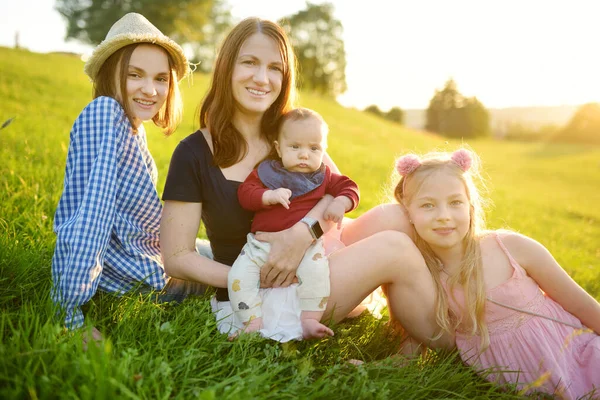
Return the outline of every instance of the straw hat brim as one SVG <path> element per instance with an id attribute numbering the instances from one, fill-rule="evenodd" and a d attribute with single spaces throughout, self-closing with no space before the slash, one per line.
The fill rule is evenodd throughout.
<path id="1" fill-rule="evenodd" d="M 168 52 L 173 60 L 175 69 L 179 80 L 183 79 L 190 71 L 188 60 L 180 46 L 176 42 L 165 36 L 160 37 L 155 34 L 139 34 L 125 33 L 117 35 L 105 40 L 97 46 L 84 66 L 84 71 L 94 82 L 103 63 L 116 51 L 128 45 L 135 43 L 148 43 L 160 46 Z"/>

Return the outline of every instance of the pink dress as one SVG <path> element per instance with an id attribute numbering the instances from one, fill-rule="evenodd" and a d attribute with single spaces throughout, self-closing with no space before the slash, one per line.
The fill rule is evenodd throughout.
<path id="1" fill-rule="evenodd" d="M 485 318 L 490 336 L 490 345 L 483 353 L 479 355 L 480 337 L 457 332 L 456 343 L 464 362 L 478 369 L 486 369 L 493 372 L 485 375 L 486 379 L 502 384 L 507 383 L 516 384 L 519 390 L 527 392 L 537 391 L 555 394 L 562 398 L 575 399 L 584 395 L 596 388 L 595 396 L 600 397 L 600 336 L 583 326 L 579 320 L 542 292 L 538 285 L 512 257 L 496 233 L 496 240 L 509 259 L 514 269 L 512 277 L 507 281 L 487 291 L 487 298 L 505 305 L 552 318 L 574 326 L 574 327 L 544 318 L 513 310 L 487 300 Z M 455 291 L 457 301 L 464 302 L 463 291 Z"/>

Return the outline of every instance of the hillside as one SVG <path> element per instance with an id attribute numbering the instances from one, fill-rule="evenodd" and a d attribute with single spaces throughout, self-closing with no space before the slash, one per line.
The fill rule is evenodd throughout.
<path id="1" fill-rule="evenodd" d="M 382 360 L 395 353 L 399 342 L 383 322 L 369 315 L 335 325 L 336 336 L 317 342 L 296 342 L 283 345 L 250 336 L 233 342 L 217 332 L 207 298 L 190 299 L 178 306 L 157 304 L 135 292 L 122 298 L 97 294 L 87 309 L 89 319 L 108 337 L 102 346 L 83 352 L 81 333 L 65 332 L 55 319 L 49 295 L 51 280 L 50 270 L 55 238 L 52 228 L 53 217 L 62 188 L 71 124 L 91 97 L 91 87 L 79 58 L 62 54 L 40 54 L 0 47 L 0 124 L 13 117 L 12 123 L 0 131 L 0 368 L 0 398 L 205 398 L 296 398 L 300 392 L 308 398 L 411 398 L 415 399 L 448 398 L 519 399 L 518 393 L 503 391 L 478 378 L 455 357 L 436 353 L 403 365 L 369 362 L 359 368 L 348 365 L 347 359 Z M 488 189 L 494 206 L 489 208 L 488 225 L 493 228 L 511 228 L 533 237 L 548 247 L 567 272 L 593 296 L 600 300 L 600 147 L 556 144 L 502 142 L 488 139 L 466 143 L 481 155 L 489 182 Z M 388 199 L 394 158 L 406 151 L 453 150 L 462 143 L 402 127 L 360 111 L 348 109 L 312 93 L 301 93 L 300 104 L 318 110 L 330 125 L 329 152 L 342 171 L 360 184 L 361 203 L 353 217 Z M 159 195 L 163 187 L 171 155 L 178 141 L 196 129 L 195 112 L 208 84 L 209 76 L 198 74 L 181 84 L 185 105 L 185 121 L 173 136 L 166 138 L 154 127 L 147 125 L 149 146 L 159 169 Z"/>

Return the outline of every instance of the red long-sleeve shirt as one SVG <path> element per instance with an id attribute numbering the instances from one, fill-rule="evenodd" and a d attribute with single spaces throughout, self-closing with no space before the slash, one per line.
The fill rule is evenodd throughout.
<path id="1" fill-rule="evenodd" d="M 256 168 L 238 188 L 238 198 L 242 207 L 255 213 L 250 232 L 277 232 L 291 227 L 307 214 L 318 202 L 324 195 L 329 194 L 335 197 L 346 196 L 353 202 L 350 211 L 358 207 L 359 197 L 358 185 L 348 177 L 330 172 L 330 168 L 326 166 L 324 181 L 320 186 L 310 192 L 292 199 L 288 210 L 280 204 L 264 206 L 262 202 L 263 193 L 269 189 L 260 181 Z"/>

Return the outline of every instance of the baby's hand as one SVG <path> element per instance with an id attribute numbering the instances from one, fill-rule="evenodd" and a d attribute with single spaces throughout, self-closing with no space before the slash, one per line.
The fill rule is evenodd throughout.
<path id="1" fill-rule="evenodd" d="M 339 202 L 333 201 L 327 208 L 324 213 L 324 220 L 329 221 L 336 222 L 338 229 L 341 229 L 343 219 L 346 209 L 344 205 Z"/>
<path id="2" fill-rule="evenodd" d="M 264 192 L 262 200 L 264 205 L 270 205 L 281 204 L 284 208 L 289 209 L 290 200 L 289 200 L 292 194 L 291 190 L 284 188 L 280 188 L 273 190 L 268 190 Z"/>

